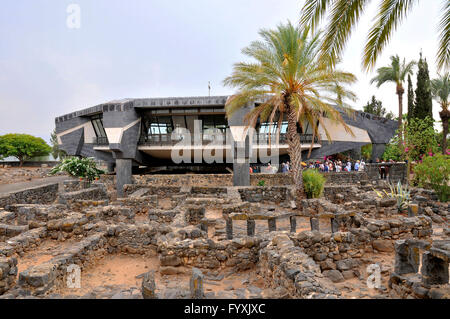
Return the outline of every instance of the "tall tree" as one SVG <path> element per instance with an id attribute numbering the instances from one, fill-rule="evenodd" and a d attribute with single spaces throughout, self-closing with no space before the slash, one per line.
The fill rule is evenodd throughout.
<path id="1" fill-rule="evenodd" d="M 432 80 L 431 85 L 433 98 L 440 104 L 442 110 L 439 113 L 441 119 L 442 121 L 443 129 L 442 150 L 445 155 L 447 151 L 447 145 L 448 125 L 448 121 L 450 117 L 449 103 L 450 91 L 450 73 L 446 72 L 445 74 L 437 76 L 439 77 Z"/>
<path id="2" fill-rule="evenodd" d="M 313 135 L 318 136 L 318 126 L 324 129 L 328 140 L 330 136 L 324 121 L 324 117 L 341 125 L 352 134 L 350 127 L 346 125 L 340 113 L 333 105 L 338 105 L 343 109 L 349 111 L 350 107 L 343 101 L 347 98 L 355 100 L 355 95 L 347 89 L 346 85 L 356 82 L 356 77 L 352 74 L 335 69 L 325 63 L 318 55 L 321 39 L 320 34 L 310 34 L 310 28 L 303 29 L 290 23 L 282 24 L 273 30 L 262 29 L 259 33 L 263 41 L 255 41 L 241 51 L 247 56 L 252 58 L 255 62 L 242 62 L 234 64 L 232 74 L 224 80 L 224 84 L 238 89 L 238 92 L 227 100 L 226 109 L 228 117 L 249 103 L 259 100 L 265 101 L 249 112 L 246 119 L 248 126 L 255 127 L 257 120 L 273 122 L 278 116 L 278 125 L 286 118 L 288 123 L 287 134 L 288 151 L 291 162 L 291 174 L 297 190 L 301 193 L 303 189 L 302 180 L 301 154 L 302 148 L 298 126 L 303 129 L 307 123 L 312 129 Z"/>
<path id="3" fill-rule="evenodd" d="M 52 156 L 56 159 L 63 159 L 67 154 L 64 150 L 60 149 L 59 146 L 57 139 L 56 131 L 55 128 L 51 134 L 50 143 L 51 141 L 52 151 Z"/>
<path id="4" fill-rule="evenodd" d="M 382 102 L 376 99 L 375 96 L 372 96 L 372 98 L 370 102 L 367 102 L 367 104 L 363 109 L 364 112 L 372 114 L 379 116 L 384 117 L 386 113 L 386 109 L 382 106 Z"/>
<path id="5" fill-rule="evenodd" d="M 426 60 L 422 58 L 422 54 L 420 54 L 420 59 L 418 65 L 417 81 L 417 85 L 415 93 L 415 103 L 414 108 L 413 117 L 423 119 L 427 116 L 433 119 L 432 110 L 432 104 L 431 83 L 428 70 L 428 66 Z"/>
<path id="6" fill-rule="evenodd" d="M 410 74 L 408 74 L 408 83 L 407 94 L 408 112 L 407 117 L 408 121 L 410 120 L 413 114 L 414 110 L 414 92 Z"/>
<path id="7" fill-rule="evenodd" d="M 403 97 L 404 91 L 403 84 L 405 80 L 406 75 L 412 74 L 416 62 L 412 61 L 407 63 L 404 58 L 402 63 L 399 57 L 398 55 L 395 56 L 391 56 L 391 65 L 387 67 L 382 67 L 377 69 L 377 74 L 371 81 L 371 83 L 376 83 L 377 88 L 386 83 L 391 82 L 396 84 L 396 94 L 398 95 L 398 99 L 399 117 L 398 116 L 399 128 L 403 127 L 402 126 L 403 104 Z M 401 140 L 401 133 L 400 131 L 400 142 Z"/>
<path id="8" fill-rule="evenodd" d="M 44 156 L 49 155 L 51 151 L 51 147 L 41 138 L 40 138 L 25 134 L 7 134 L 0 137 L 0 156 L 6 157 L 10 156 L 15 157 L 19 160 L 21 167 L 25 161 L 35 157 L 40 156 Z"/>
<path id="9" fill-rule="evenodd" d="M 326 29 L 325 38 L 321 48 L 321 52 L 323 56 L 329 56 L 329 63 L 335 63 L 342 54 L 345 48 L 347 42 L 365 10 L 372 1 L 370 0 L 306 0 L 303 6 L 300 21 L 302 27 L 308 26 L 312 26 L 313 31 L 318 27 L 322 19 L 329 13 L 329 17 Z M 415 0 L 379 0 L 379 6 L 372 26 L 369 31 L 364 50 L 362 65 L 367 70 L 373 69 L 379 56 L 389 42 L 392 35 L 413 7 L 419 1 Z M 444 70 L 450 68 L 450 1 L 446 0 L 442 0 L 443 5 L 441 10 L 442 14 L 438 27 L 440 33 L 439 38 L 437 57 L 437 65 L 440 70 Z"/>

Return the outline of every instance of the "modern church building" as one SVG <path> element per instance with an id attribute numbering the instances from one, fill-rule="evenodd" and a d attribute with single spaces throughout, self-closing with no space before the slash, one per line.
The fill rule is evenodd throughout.
<path id="1" fill-rule="evenodd" d="M 109 171 L 117 171 L 117 188 L 119 192 L 124 184 L 131 183 L 132 170 L 133 166 L 146 166 L 150 167 L 165 166 L 233 166 L 235 185 L 248 185 L 249 163 L 264 163 L 275 157 L 287 158 L 287 149 L 286 136 L 287 122 L 282 122 L 279 130 L 277 124 L 257 123 L 254 131 L 246 131 L 245 115 L 258 103 L 245 107 L 227 119 L 225 113 L 225 106 L 228 96 L 209 96 L 203 97 L 153 98 L 115 100 L 55 118 L 57 138 L 61 149 L 74 156 L 94 157 L 107 162 Z M 393 136 L 398 126 L 397 122 L 356 110 L 351 117 L 342 112 L 344 120 L 352 130 L 353 135 L 345 131 L 342 125 L 338 125 L 325 118 L 323 119 L 332 140 L 328 141 L 323 128 L 319 126 L 319 136 L 313 137 L 311 129 L 305 124 L 304 132 L 298 125 L 305 157 L 311 148 L 311 158 L 319 158 L 350 150 L 358 150 L 362 145 L 373 143 L 373 159 L 380 157 L 384 151 L 385 146 Z"/>

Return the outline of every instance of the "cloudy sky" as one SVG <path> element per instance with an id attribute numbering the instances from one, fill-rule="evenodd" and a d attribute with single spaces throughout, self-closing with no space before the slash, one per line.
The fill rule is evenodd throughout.
<path id="1" fill-rule="evenodd" d="M 222 85 L 223 78 L 230 74 L 233 63 L 244 59 L 241 49 L 257 38 L 259 28 L 270 28 L 288 20 L 298 23 L 302 0 L 136 0 L 3 0 L 0 16 L 0 133 L 29 133 L 48 140 L 57 116 L 115 99 L 128 98 L 208 95 L 208 80 L 212 87 L 211 95 L 225 95 L 233 92 Z M 418 59 L 421 48 L 428 60 L 431 77 L 435 76 L 435 54 L 438 34 L 436 30 L 442 4 L 442 0 L 426 0 L 417 5 L 395 35 L 379 60 L 377 67 L 389 64 L 389 55 L 398 54 L 408 60 Z M 361 72 L 361 60 L 363 44 L 378 1 L 373 1 L 352 37 L 345 51 L 342 68 L 357 75 L 359 82 L 352 87 L 360 99 L 353 107 L 359 110 L 374 94 L 386 108 L 396 114 L 398 108 L 394 85 L 389 84 L 379 89 L 369 83 L 373 75 Z M 67 8 L 74 2 L 81 10 L 81 25 L 77 30 L 67 26 Z M 434 103 L 434 115 L 437 120 L 439 106 Z"/>

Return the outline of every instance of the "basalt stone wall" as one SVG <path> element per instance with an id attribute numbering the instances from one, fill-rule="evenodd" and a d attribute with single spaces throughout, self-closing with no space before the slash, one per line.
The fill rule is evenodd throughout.
<path id="1" fill-rule="evenodd" d="M 418 216 L 409 218 L 403 217 L 399 219 L 381 220 L 358 217 L 356 222 L 361 226 L 358 228 L 352 228 L 347 232 L 325 233 L 317 231 L 305 231 L 290 235 L 295 245 L 303 249 L 306 254 L 319 264 L 322 272 L 334 282 L 340 282 L 359 275 L 357 268 L 361 265 L 360 259 L 367 253 L 372 253 L 375 251 L 390 252 L 394 252 L 394 241 L 398 239 L 414 238 L 421 239 L 428 239 L 432 235 L 431 218 L 424 216 Z"/>
<path id="2" fill-rule="evenodd" d="M 167 196 L 176 195 L 180 194 L 181 190 L 181 186 L 158 186 L 142 184 L 126 184 L 128 185 L 124 185 L 124 192 L 125 196 L 128 196 L 132 194 L 136 191 L 143 188 L 148 189 L 148 190 L 145 195 L 154 195 Z"/>
<path id="3" fill-rule="evenodd" d="M 292 241 L 286 234 L 275 236 L 259 253 L 258 272 L 262 277 L 267 285 L 274 289 L 281 287 L 287 291 L 287 297 L 294 298 L 305 298 L 309 299 L 322 298 L 336 298 L 339 293 L 334 287 L 326 282 L 321 274 L 319 266 Z"/>
<path id="4" fill-rule="evenodd" d="M 401 180 L 402 184 L 406 183 L 407 175 L 407 165 L 404 163 L 386 163 L 382 164 L 376 163 L 371 163 L 367 164 L 365 170 L 370 181 L 371 180 L 376 180 L 380 179 L 379 167 L 383 165 L 389 167 L 388 180 L 394 183 L 396 183 Z"/>
<path id="5" fill-rule="evenodd" d="M 108 199 L 108 195 L 105 188 L 99 185 L 94 186 L 86 189 L 79 190 L 79 191 L 60 193 L 58 199 L 59 203 L 64 204 L 70 204 L 78 200 L 99 200 Z"/>
<path id="6" fill-rule="evenodd" d="M 337 184 L 341 185 L 348 184 L 356 184 L 359 182 L 368 180 L 368 176 L 366 172 L 361 172 L 357 171 L 359 172 L 329 172 L 323 173 L 323 174 L 327 181 L 327 184 Z"/>
<path id="7" fill-rule="evenodd" d="M 172 269 L 181 266 L 191 266 L 201 268 L 215 269 L 229 267 L 235 267 L 239 270 L 244 270 L 249 269 L 255 266 L 258 260 L 258 254 L 261 242 L 261 238 L 251 237 L 237 238 L 231 240 L 227 240 L 219 242 L 215 242 L 209 239 L 186 239 L 181 241 L 161 242 L 158 246 L 158 251 L 160 255 L 161 268 L 166 267 L 162 272 L 172 271 L 176 273 L 178 269 Z"/>
<path id="8" fill-rule="evenodd" d="M 0 199 L 0 207 L 3 207 L 7 209 L 9 205 L 18 204 L 34 204 L 32 203 L 46 204 L 54 202 L 56 200 L 58 192 L 58 183 L 41 186 L 26 189 L 21 191 L 9 193 L 1 196 Z"/>
<path id="9" fill-rule="evenodd" d="M 243 201 L 254 202 L 264 202 L 279 203 L 289 201 L 295 199 L 294 189 L 290 187 L 281 186 L 255 187 L 251 186 L 249 187 L 239 187 L 238 191 Z"/>
<path id="10" fill-rule="evenodd" d="M 17 268 L 17 259 L 13 257 L 12 258 L 0 257 L 0 295 L 2 294 L 15 284 L 18 269 Z"/>

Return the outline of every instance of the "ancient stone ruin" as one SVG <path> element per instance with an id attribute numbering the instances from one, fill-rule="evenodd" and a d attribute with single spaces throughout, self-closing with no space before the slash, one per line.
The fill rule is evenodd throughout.
<path id="1" fill-rule="evenodd" d="M 83 185 L 75 180 L 68 180 L 63 185 L 53 184 L 9 194 L 0 198 L 0 298 L 130 298 L 134 299 L 187 298 L 201 299 L 220 298 L 450 298 L 449 273 L 450 244 L 449 235 L 449 204 L 437 202 L 434 192 L 413 188 L 409 213 L 399 213 L 396 200 L 378 198 L 374 190 L 388 189 L 383 181 L 369 182 L 366 175 L 342 173 L 335 182 L 329 177 L 323 198 L 296 200 L 292 187 L 277 175 L 265 177 L 268 186 L 233 187 L 223 182 L 225 177 L 197 175 L 163 176 L 135 177 L 134 184 L 124 186 L 124 198 L 117 198 L 112 177 L 106 176 L 90 185 Z"/>

